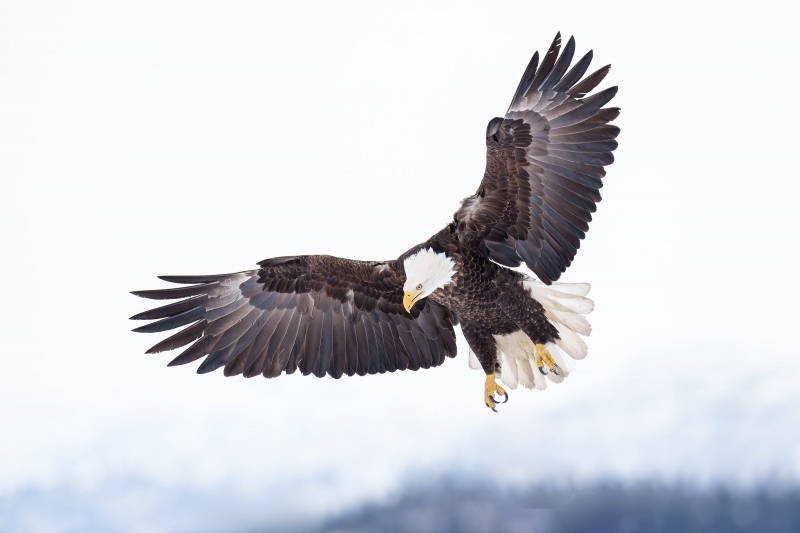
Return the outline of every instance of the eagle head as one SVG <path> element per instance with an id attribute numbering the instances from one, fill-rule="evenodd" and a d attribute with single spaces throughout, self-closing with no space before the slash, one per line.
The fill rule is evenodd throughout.
<path id="1" fill-rule="evenodd" d="M 429 248 L 424 248 L 406 258 L 403 262 L 407 280 L 404 285 L 404 293 L 403 305 L 408 312 L 416 301 L 429 295 L 436 290 L 451 283 L 456 272 L 454 268 L 456 263 L 444 253 L 437 253 Z"/>

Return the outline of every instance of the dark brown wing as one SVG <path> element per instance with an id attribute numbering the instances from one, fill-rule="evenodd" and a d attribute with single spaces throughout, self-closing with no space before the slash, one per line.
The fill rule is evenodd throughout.
<path id="1" fill-rule="evenodd" d="M 278 377 L 282 372 L 333 376 L 370 374 L 433 367 L 456 355 L 453 315 L 448 310 L 428 298 L 417 304 L 409 315 L 402 304 L 405 273 L 393 262 L 362 262 L 327 256 L 300 256 L 269 259 L 261 262 L 259 270 L 213 276 L 161 276 L 162 280 L 189 285 L 177 288 L 134 292 L 137 296 L 153 299 L 181 299 L 174 303 L 135 315 L 134 320 L 158 319 L 133 331 L 158 332 L 189 326 L 151 348 L 146 353 L 155 353 L 193 344 L 171 362 L 169 366 L 189 363 L 205 356 L 197 373 L 206 373 L 223 366 L 225 375 Z"/>
<path id="2" fill-rule="evenodd" d="M 591 50 L 568 71 L 575 50 L 575 40 L 570 38 L 562 54 L 558 57 L 561 41 L 559 33 L 538 69 L 538 51 L 527 68 L 505 117 L 492 119 L 487 128 L 487 165 L 484 178 L 476 194 L 465 199 L 455 217 L 460 237 L 477 242 L 488 258 L 507 266 L 518 266 L 523 262 L 544 282 L 549 284 L 558 279 L 575 256 L 601 197 L 599 193 L 605 173 L 604 166 L 611 164 L 619 128 L 607 124 L 618 116 L 619 108 L 603 108 L 618 91 L 612 87 L 589 97 L 584 97 L 603 80 L 611 65 L 605 66 L 579 82 L 590 64 L 592 56 Z"/>

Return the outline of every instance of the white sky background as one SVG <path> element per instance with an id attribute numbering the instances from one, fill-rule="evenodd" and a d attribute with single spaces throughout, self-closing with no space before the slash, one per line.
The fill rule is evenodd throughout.
<path id="1" fill-rule="evenodd" d="M 700 481 L 800 480 L 799 394 L 797 198 L 800 182 L 794 159 L 797 139 L 795 16 L 783 2 L 668 2 L 662 8 L 643 2 L 278 3 L 274 2 L 0 2 L 0 273 L 4 279 L 0 387 L 0 499 L 27 489 L 90 493 L 119 480 L 134 479 L 163 491 L 189 490 L 254 502 L 235 512 L 242 525 L 295 516 L 298 510 L 330 511 L 405 483 L 454 472 L 509 482 L 660 478 Z M 577 37 L 577 57 L 593 47 L 595 68 L 614 63 L 602 87 L 619 84 L 620 142 L 592 228 L 564 281 L 590 281 L 596 305 L 589 356 L 565 383 L 542 392 L 514 390 L 498 416 L 482 406 L 482 373 L 467 369 L 467 345 L 460 337 L 458 358 L 435 370 L 335 380 L 293 376 L 270 381 L 194 374 L 197 364 L 166 369 L 174 354 L 142 355 L 163 336 L 130 333 L 129 317 L 150 305 L 127 291 L 163 286 L 157 274 L 216 273 L 248 269 L 264 257 L 320 252 L 359 259 L 392 259 L 445 225 L 463 197 L 475 191 L 483 174 L 485 123 L 504 112 L 533 50 L 545 51 L 557 31 Z M 216 507 L 197 509 L 206 526 L 235 513 L 223 497 Z M 123 506 L 130 525 L 146 523 L 151 504 Z M 39 526 L 17 515 L 19 528 Z"/>

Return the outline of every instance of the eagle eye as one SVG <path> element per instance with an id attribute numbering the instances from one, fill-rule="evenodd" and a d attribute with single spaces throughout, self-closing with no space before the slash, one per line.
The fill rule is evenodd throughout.
<path id="1" fill-rule="evenodd" d="M 422 290 L 422 284 L 418 284 L 416 287 L 416 290 Z"/>

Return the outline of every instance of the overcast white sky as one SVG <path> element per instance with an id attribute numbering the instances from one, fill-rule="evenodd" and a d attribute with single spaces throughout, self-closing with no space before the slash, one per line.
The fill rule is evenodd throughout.
<path id="1" fill-rule="evenodd" d="M 799 481 L 800 351 L 796 348 L 800 259 L 795 232 L 800 181 L 796 164 L 796 18 L 784 2 L 514 2 L 159 2 L 0 2 L 0 272 L 4 281 L 0 386 L 0 500 L 39 490 L 45 502 L 136 481 L 148 496 L 131 505 L 103 505 L 126 515 L 129 528 L 178 528 L 155 512 L 160 491 L 215 500 L 217 506 L 174 504 L 193 518 L 180 527 L 212 529 L 235 515 L 238 526 L 333 510 L 416 480 L 454 472 L 508 482 L 660 478 L 706 482 Z M 193 374 L 197 365 L 166 369 L 171 354 L 142 355 L 160 337 L 130 333 L 128 317 L 149 306 L 127 291 L 162 286 L 155 275 L 228 272 L 250 268 L 262 258 L 298 253 L 323 253 L 361 259 L 391 259 L 441 228 L 483 176 L 485 125 L 504 112 L 533 50 L 545 51 L 557 30 L 576 37 L 579 55 L 593 47 L 596 67 L 614 63 L 603 87 L 619 84 L 620 142 L 591 231 L 565 281 L 590 281 L 596 305 L 589 355 L 566 382 L 542 392 L 515 391 L 498 416 L 482 406 L 482 373 L 467 369 L 467 345 L 460 337 L 458 358 L 433 371 L 333 380 L 291 376 L 269 381 Z M 23 508 L 5 520 L 23 531 L 66 522 Z"/>

